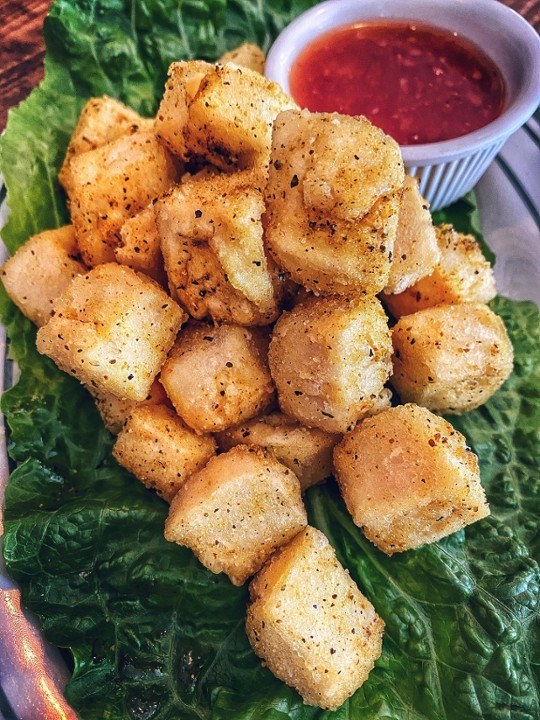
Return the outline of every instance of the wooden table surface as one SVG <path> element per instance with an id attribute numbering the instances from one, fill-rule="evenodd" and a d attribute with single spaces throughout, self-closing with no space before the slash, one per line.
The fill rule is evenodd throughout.
<path id="1" fill-rule="evenodd" d="M 5 128 L 8 109 L 16 105 L 27 96 L 33 87 L 38 84 L 43 76 L 43 67 L 44 49 L 42 31 L 44 18 L 51 4 L 51 0 L 0 0 L 0 132 Z M 540 0 L 503 0 L 506 4 L 521 13 L 540 32 Z"/>

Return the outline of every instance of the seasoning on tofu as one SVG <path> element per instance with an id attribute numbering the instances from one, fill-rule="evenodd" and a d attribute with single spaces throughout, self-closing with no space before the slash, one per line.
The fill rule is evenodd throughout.
<path id="1" fill-rule="evenodd" d="M 115 99 L 107 96 L 89 99 L 83 108 L 69 143 L 64 161 L 58 175 L 59 180 L 69 196 L 72 190 L 71 167 L 70 169 L 71 160 L 76 156 L 107 144 L 123 136 L 130 135 L 140 130 L 152 130 L 153 120 L 141 117 L 137 112 Z"/>
<path id="2" fill-rule="evenodd" d="M 54 304 L 54 315 L 38 332 L 37 345 L 39 352 L 49 356 L 61 369 L 101 392 L 111 392 L 121 398 L 144 401 L 172 345 L 185 315 L 178 305 L 152 280 L 124 266 L 109 262 L 99 266 L 85 275 L 77 276 Z"/>
<path id="3" fill-rule="evenodd" d="M 257 415 L 273 403 L 274 389 L 267 361 L 268 336 L 264 329 L 225 325 L 214 327 L 204 323 L 192 323 L 183 330 L 162 369 L 160 380 L 171 402 L 182 419 L 198 433 L 214 432 L 225 429 Z"/>
<path id="4" fill-rule="evenodd" d="M 8 295 L 23 313 L 27 317 L 38 326 L 44 325 L 50 318 L 54 302 L 70 284 L 75 276 L 87 273 L 87 269 L 80 259 L 73 226 L 69 225 L 57 229 L 45 231 L 29 238 L 1 267 L 1 279 Z"/>
<path id="5" fill-rule="evenodd" d="M 206 465 L 207 461 L 215 454 L 216 444 L 211 435 L 198 435 L 188 428 L 173 410 L 162 404 L 147 404 L 135 407 L 115 443 L 113 453 L 118 462 L 129 470 L 148 487 L 154 488 L 163 499 L 170 502 L 189 476 Z"/>
<path id="6" fill-rule="evenodd" d="M 168 77 L 161 102 L 156 115 L 154 128 L 158 137 L 171 153 L 183 161 L 188 160 L 188 154 L 184 134 L 185 129 L 189 120 L 189 106 L 198 91 L 200 84 L 206 73 L 213 69 L 211 64 L 201 60 L 172 62 L 168 70 Z"/>
<path id="7" fill-rule="evenodd" d="M 121 430 L 135 408 L 140 405 L 165 405 L 169 402 L 164 389 L 159 380 L 159 375 L 153 382 L 147 395 L 144 400 L 140 401 L 121 398 L 110 392 L 101 391 L 91 385 L 86 387 L 93 396 L 97 408 L 106 427 L 112 434 L 117 435 Z"/>
<path id="8" fill-rule="evenodd" d="M 306 511 L 301 499 L 299 482 L 293 472 L 262 450 L 241 445 L 211 459 L 203 469 L 189 477 L 173 499 L 165 526 L 165 536 L 168 540 L 191 547 L 201 562 L 214 573 L 225 572 L 235 585 L 240 585 L 258 570 L 273 552 L 303 529 L 307 523 Z"/>
<path id="9" fill-rule="evenodd" d="M 92 267 L 115 260 L 114 249 L 119 243 L 118 234 L 125 221 L 139 213 L 152 201 L 171 187 L 178 177 L 177 167 L 171 156 L 158 140 L 153 130 L 139 130 L 130 135 L 124 135 L 95 149 L 75 155 L 70 162 L 70 183 L 69 196 L 71 216 L 81 254 L 86 264 Z"/>
<path id="10" fill-rule="evenodd" d="M 286 271 L 293 280 L 317 294 L 345 294 L 368 292 L 372 294 L 381 291 L 388 281 L 398 222 L 398 213 L 404 178 L 404 170 L 399 148 L 393 140 L 362 117 L 353 118 L 332 114 L 312 114 L 306 111 L 289 110 L 278 115 L 274 124 L 268 182 L 265 193 L 267 209 L 266 220 L 266 242 L 278 265 Z"/>
<path id="11" fill-rule="evenodd" d="M 186 178 L 155 205 L 156 221 L 171 293 L 195 318 L 246 325 L 264 325 L 275 321 L 279 314 L 282 291 L 275 264 L 267 255 L 264 248 L 262 215 L 265 209 L 262 193 L 265 177 L 250 170 L 228 174 L 204 174 Z"/>
<path id="12" fill-rule="evenodd" d="M 411 403 L 386 410 L 363 421 L 337 445 L 334 451 L 335 472 L 341 492 L 354 521 L 363 531 L 368 539 L 388 555 L 436 541 L 488 515 L 489 509 L 481 483 L 477 456 L 467 447 L 465 438 L 445 420 L 422 407 Z"/>
<path id="13" fill-rule="evenodd" d="M 388 281 L 384 289 L 383 299 L 389 294 L 401 293 L 420 279 L 430 274 L 433 270 L 440 258 L 440 252 L 434 227 L 429 209 L 429 204 L 421 195 L 419 191 L 418 179 L 407 175 L 404 182 L 403 192 L 399 208 L 397 231 Z"/>
<path id="14" fill-rule="evenodd" d="M 251 603 L 247 612 L 246 629 L 253 649 L 276 676 L 298 691 L 306 703 L 334 711 L 364 683 L 381 653 L 384 624 L 372 606 L 340 563 L 324 534 L 309 525 L 305 530 L 275 553 L 250 584 Z"/>
<path id="15" fill-rule="evenodd" d="M 184 131 L 187 153 L 190 158 L 204 157 L 206 161 L 223 170 L 254 168 L 265 168 L 269 161 L 272 128 L 276 117 L 281 111 L 297 107 L 296 103 L 279 86 L 256 71 L 230 63 L 213 66 L 204 76 L 195 95 L 188 108 L 188 121 Z"/>
<path id="16" fill-rule="evenodd" d="M 496 296 L 495 282 L 491 266 L 484 256 L 478 243 L 473 236 L 457 232 L 450 224 L 443 224 L 435 228 L 438 246 L 439 259 L 431 272 L 398 294 L 383 296 L 383 300 L 394 317 L 398 318 L 440 304 L 452 304 L 468 302 L 487 303 Z"/>
<path id="17" fill-rule="evenodd" d="M 113 451 L 116 460 L 169 503 L 165 539 L 190 548 L 205 567 L 239 586 L 252 576 L 246 628 L 253 649 L 274 674 L 299 692 L 306 703 L 334 711 L 365 682 L 382 650 L 383 621 L 339 562 L 323 533 L 308 525 L 301 494 L 334 473 L 352 518 L 372 542 L 389 555 L 435 541 L 489 514 L 476 457 L 448 422 L 430 412 L 464 412 L 485 402 L 512 371 L 512 349 L 502 322 L 485 304 L 494 296 L 493 275 L 475 240 L 446 225 L 436 228 L 415 179 L 405 176 L 398 144 L 365 118 L 300 111 L 293 100 L 261 74 L 265 56 L 257 46 L 243 45 L 214 65 L 197 59 L 172 63 L 156 119 L 146 119 L 112 98 L 93 98 L 84 106 L 60 173 L 74 224 L 34 236 L 2 267 L 1 276 L 9 296 L 38 327 L 37 348 L 89 389 L 107 428 L 117 436 Z M 399 320 L 391 330 L 378 293 Z M 391 408 L 390 378 L 404 405 Z"/>
<path id="18" fill-rule="evenodd" d="M 439 305 L 401 318 L 392 329 L 392 338 L 394 350 L 392 383 L 403 402 L 413 402 L 440 413 L 462 413 L 479 407 L 501 386 L 511 373 L 513 365 L 513 350 L 503 322 L 488 306 L 480 303 L 464 303 L 456 305 Z"/>
<path id="19" fill-rule="evenodd" d="M 281 410 L 306 425 L 334 433 L 344 432 L 363 417 L 389 405 L 390 393 L 383 388 L 391 371 L 391 340 L 386 318 L 380 302 L 374 297 L 357 297 L 353 299 L 336 296 L 324 298 L 311 298 L 282 314 L 274 329 L 269 354 L 271 372 L 278 391 Z"/>
<path id="20" fill-rule="evenodd" d="M 313 485 L 323 482 L 332 474 L 332 452 L 335 445 L 342 437 L 338 434 L 326 432 L 317 428 L 307 427 L 281 412 L 274 412 L 258 417 L 218 433 L 216 437 L 220 450 L 227 450 L 237 445 L 243 444 L 261 447 L 272 452 L 278 461 L 290 468 L 298 477 L 303 492 Z"/>
<path id="21" fill-rule="evenodd" d="M 167 281 L 161 247 L 161 241 L 157 229 L 153 202 L 136 215 L 126 220 L 119 230 L 119 236 L 113 250 L 115 258 L 118 263 L 126 265 L 137 271 L 145 274 L 157 281 L 161 286 L 166 287 Z"/>

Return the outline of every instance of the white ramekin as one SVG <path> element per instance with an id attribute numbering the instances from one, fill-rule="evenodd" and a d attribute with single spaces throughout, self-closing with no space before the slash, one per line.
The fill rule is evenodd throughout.
<path id="1" fill-rule="evenodd" d="M 421 193 L 430 201 L 432 210 L 446 206 L 472 189 L 509 136 L 526 122 L 540 104 L 540 38 L 533 28 L 518 14 L 497 0 L 327 0 L 305 12 L 283 30 L 271 48 L 266 62 L 266 74 L 290 93 L 289 76 L 292 65 L 303 48 L 317 37 L 333 28 L 363 20 L 381 18 L 417 21 L 454 32 L 481 48 L 492 59 L 503 75 L 507 96 L 505 108 L 500 116 L 482 128 L 458 138 L 441 142 L 401 147 L 403 157 L 408 173 L 419 177 Z"/>

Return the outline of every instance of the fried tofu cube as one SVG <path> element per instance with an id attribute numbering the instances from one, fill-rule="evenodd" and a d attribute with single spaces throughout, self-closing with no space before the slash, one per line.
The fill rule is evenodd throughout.
<path id="1" fill-rule="evenodd" d="M 295 102 L 275 83 L 253 70 L 229 63 L 224 65 L 217 65 L 204 76 L 197 93 L 189 106 L 189 117 L 185 132 L 186 145 L 191 156 L 201 157 L 222 170 L 241 169 L 267 166 L 270 153 L 272 125 L 277 115 L 283 110 L 297 107 Z"/>
<path id="2" fill-rule="evenodd" d="M 72 187 L 69 198 L 72 220 L 83 259 L 91 267 L 115 260 L 114 249 L 119 243 L 119 232 L 125 221 L 143 211 L 151 201 L 168 190 L 177 178 L 177 168 L 169 154 L 157 139 L 153 131 L 138 131 L 130 135 L 121 137 L 96 149 L 74 156 L 70 164 L 72 180 Z"/>
<path id="3" fill-rule="evenodd" d="M 332 474 L 332 451 L 336 443 L 341 439 L 341 435 L 326 432 L 316 428 L 306 428 L 297 421 L 279 412 L 274 412 L 248 421 L 217 434 L 218 444 L 221 450 L 227 450 L 237 445 L 242 444 L 264 448 L 272 453 L 278 461 L 293 470 L 300 482 L 303 493 L 311 486 L 322 482 Z"/>
<path id="4" fill-rule="evenodd" d="M 238 446 L 227 452 L 212 458 L 204 468 L 187 479 L 172 501 L 165 527 L 165 539 L 191 548 L 203 565 L 214 573 L 225 572 L 233 584 L 240 585 L 261 568 L 263 564 L 276 549 L 300 532 L 307 524 L 306 512 L 301 499 L 299 482 L 293 472 L 276 461 L 273 457 L 259 449 Z"/>
<path id="5" fill-rule="evenodd" d="M 297 690 L 307 704 L 334 711 L 365 682 L 382 650 L 383 621 L 340 563 L 324 534 L 309 526 L 272 556 L 250 585 L 251 604 L 247 612 L 246 630 L 254 651 L 277 677 Z"/>
<path id="6" fill-rule="evenodd" d="M 165 501 L 170 502 L 190 475 L 204 467 L 211 457 L 215 455 L 216 444 L 211 435 L 198 435 L 188 428 L 173 410 L 164 405 L 150 404 L 136 406 L 119 434 L 113 449 L 113 455 L 120 464 L 131 472 L 146 486 L 154 489 Z"/>
<path id="7" fill-rule="evenodd" d="M 263 75 L 266 61 L 265 54 L 259 46 L 253 43 L 244 43 L 236 48 L 223 54 L 218 61 L 219 64 L 233 63 L 238 66 L 249 68 Z"/>
<path id="8" fill-rule="evenodd" d="M 267 211 L 265 216 L 266 242 L 278 265 L 290 274 L 292 279 L 317 294 L 348 294 L 364 291 L 375 294 L 387 284 L 398 223 L 398 212 L 404 178 L 404 171 L 399 146 L 365 118 L 290 110 L 279 115 L 274 123 L 269 177 L 265 192 Z"/>
<path id="9" fill-rule="evenodd" d="M 141 129 L 151 130 L 154 120 L 141 117 L 137 112 L 115 99 L 104 96 L 97 98 L 90 98 L 85 105 L 80 115 L 75 129 L 69 143 L 65 159 L 59 173 L 59 180 L 69 195 L 71 191 L 71 173 L 70 164 L 73 157 L 106 144 L 124 135 L 129 135 Z"/>
<path id="10" fill-rule="evenodd" d="M 385 314 L 379 301 L 372 297 L 346 298 L 335 296 L 323 298 L 311 298 L 282 314 L 274 328 L 269 351 L 269 362 L 282 411 L 306 425 L 334 433 L 344 432 L 355 424 L 359 419 L 389 403 L 389 392 L 383 388 L 391 372 L 391 340 Z"/>
<path id="11" fill-rule="evenodd" d="M 146 398 L 142 401 L 132 400 L 121 398 L 109 392 L 103 392 L 98 390 L 92 386 L 87 387 L 93 398 L 106 428 L 114 435 L 118 434 L 135 408 L 140 405 L 170 405 L 167 396 L 163 387 L 157 378 L 153 383 Z"/>
<path id="12" fill-rule="evenodd" d="M 79 253 L 72 225 L 68 225 L 57 229 L 42 232 L 29 238 L 1 268 L 1 278 L 7 293 L 23 314 L 38 326 L 45 324 L 50 318 L 54 301 L 69 285 L 75 276 L 86 273 L 87 269 L 79 260 Z"/>
<path id="13" fill-rule="evenodd" d="M 440 259 L 440 252 L 436 234 L 429 209 L 429 203 L 420 195 L 417 178 L 406 176 L 399 210 L 397 231 L 391 267 L 387 285 L 384 289 L 384 294 L 392 294 L 401 293 L 420 279 L 430 274 Z"/>
<path id="14" fill-rule="evenodd" d="M 495 280 L 491 266 L 485 258 L 479 245 L 474 236 L 456 232 L 452 225 L 444 224 L 435 228 L 438 244 L 440 257 L 432 273 L 418 281 L 398 295 L 384 296 L 384 301 L 394 317 L 398 318 L 440 304 L 454 304 L 466 302 L 487 303 L 496 296 Z"/>
<path id="15" fill-rule="evenodd" d="M 143 211 L 126 221 L 120 229 L 118 245 L 113 248 L 115 257 L 117 262 L 128 266 L 137 271 L 145 274 L 157 281 L 161 285 L 166 285 L 167 281 L 165 271 L 159 236 L 156 223 L 153 204 L 149 204 Z"/>
<path id="16" fill-rule="evenodd" d="M 187 160 L 187 154 L 184 133 L 188 120 L 188 109 L 199 88 L 201 81 L 213 66 L 205 61 L 197 60 L 173 62 L 168 69 L 168 76 L 163 97 L 156 115 L 154 127 L 158 137 L 165 144 L 169 151 L 183 160 Z"/>
<path id="17" fill-rule="evenodd" d="M 392 408 L 363 421 L 336 446 L 334 453 L 336 478 L 348 509 L 356 525 L 361 527 L 367 538 L 388 555 L 432 543 L 488 515 L 489 509 L 481 483 L 478 458 L 467 446 L 465 438 L 444 419 L 417 405 L 407 404 Z"/>
<path id="18" fill-rule="evenodd" d="M 170 349 L 185 315 L 179 307 L 154 281 L 124 266 L 112 263 L 99 266 L 87 274 L 76 277 L 55 303 L 53 317 L 38 331 L 37 346 L 40 353 L 50 356 L 62 370 L 76 377 L 87 386 L 131 400 L 144 400 Z"/>
<path id="19" fill-rule="evenodd" d="M 392 338 L 394 350 L 392 383 L 403 402 L 413 402 L 439 413 L 462 413 L 476 408 L 485 403 L 510 375 L 513 365 L 513 349 L 502 320 L 483 303 L 464 303 L 457 305 L 439 305 L 401 318 L 392 329 Z"/>
<path id="20" fill-rule="evenodd" d="M 217 322 L 231 322 L 249 326 L 272 323 L 278 317 L 281 292 L 276 269 L 271 259 L 267 258 L 264 247 L 262 217 L 264 206 L 261 189 L 262 179 L 250 170 L 226 175 L 205 175 L 185 180 L 155 205 L 156 219 L 171 293 L 197 320 L 208 316 Z"/>
<path id="21" fill-rule="evenodd" d="M 162 369 L 160 380 L 178 414 L 196 432 L 203 433 L 223 430 L 259 414 L 273 402 L 274 390 L 268 366 L 267 355 L 268 342 L 267 334 L 257 328 L 245 328 L 235 325 L 210 326 L 204 323 L 195 323 L 183 329 Z"/>

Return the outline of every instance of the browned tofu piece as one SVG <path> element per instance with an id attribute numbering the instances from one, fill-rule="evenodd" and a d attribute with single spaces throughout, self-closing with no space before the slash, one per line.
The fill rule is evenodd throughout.
<path id="1" fill-rule="evenodd" d="M 474 236 L 458 233 L 450 224 L 444 224 L 435 228 L 438 242 L 440 258 L 432 273 L 416 282 L 398 295 L 384 296 L 384 301 L 390 311 L 396 318 L 441 304 L 453 304 L 467 302 L 487 303 L 496 296 L 496 288 L 492 268 L 484 256 L 479 245 Z"/>
<path id="2" fill-rule="evenodd" d="M 75 276 L 86 273 L 87 269 L 78 259 L 79 255 L 73 228 L 71 224 L 57 229 L 46 231 L 33 236 L 17 250 L 15 254 L 5 262 L 1 269 L 1 278 L 8 295 L 24 314 L 38 326 L 45 324 L 50 318 L 54 301 L 68 286 Z"/>
<path id="3" fill-rule="evenodd" d="M 290 110 L 279 115 L 274 124 L 269 178 L 265 193 L 267 208 L 265 219 L 267 244 L 278 265 L 289 273 L 293 280 L 318 294 L 347 294 L 365 291 L 373 294 L 382 290 L 388 280 L 398 221 L 399 204 L 404 180 L 404 171 L 399 146 L 365 118 Z"/>
<path id="4" fill-rule="evenodd" d="M 231 322 L 249 326 L 267 324 L 277 319 L 282 291 L 273 262 L 267 258 L 264 247 L 262 217 L 264 206 L 261 187 L 262 179 L 250 170 L 226 175 L 204 175 L 185 180 L 155 205 L 156 219 L 171 293 L 197 320 L 208 316 L 217 322 Z"/>
<path id="5" fill-rule="evenodd" d="M 189 106 L 185 138 L 188 151 L 192 156 L 200 158 L 224 170 L 239 168 L 265 167 L 269 160 L 271 141 L 272 124 L 277 115 L 283 110 L 297 107 L 295 102 L 275 83 L 253 70 L 228 63 L 214 66 L 204 77 L 196 95 Z"/>
<path id="6" fill-rule="evenodd" d="M 187 157 L 184 133 L 188 120 L 188 109 L 199 88 L 200 84 L 206 73 L 212 69 L 212 65 L 200 60 L 173 62 L 168 69 L 168 76 L 163 97 L 156 115 L 154 128 L 159 139 L 165 144 L 169 151 L 184 161 Z"/>
<path id="7" fill-rule="evenodd" d="M 348 572 L 339 562 L 327 539 L 319 530 L 309 526 L 272 556 L 250 585 L 251 604 L 248 608 L 246 630 L 254 651 L 277 677 L 298 691 L 305 703 L 334 711 L 364 683 L 382 651 L 383 622 L 368 599 L 362 594 Z"/>
<path id="8" fill-rule="evenodd" d="M 156 224 L 153 204 L 152 203 L 138 214 L 126 221 L 120 229 L 118 244 L 113 250 L 117 262 L 128 266 L 151 277 L 161 285 L 165 286 L 167 282 L 159 236 Z"/>
<path id="9" fill-rule="evenodd" d="M 177 179 L 177 169 L 171 157 L 152 131 L 145 130 L 121 137 L 96 149 L 74 156 L 70 163 L 72 188 L 69 196 L 72 220 L 83 259 L 91 267 L 115 260 L 114 249 L 119 243 L 119 232 L 126 220 L 144 210 L 152 200 L 166 192 Z"/>
<path id="10" fill-rule="evenodd" d="M 444 419 L 417 405 L 407 404 L 392 408 L 363 421 L 336 446 L 334 453 L 336 478 L 349 511 L 354 521 L 364 532 L 367 538 L 388 555 L 434 542 L 488 515 L 489 509 L 480 480 L 478 458 L 467 446 L 465 438 Z"/>
<path id="11" fill-rule="evenodd" d="M 167 405 L 171 407 L 164 389 L 157 377 L 152 384 L 148 394 L 144 400 L 140 401 L 120 398 L 109 392 L 101 392 L 91 385 L 87 388 L 93 397 L 97 408 L 106 427 L 112 434 L 118 434 L 135 408 L 140 405 Z"/>
<path id="12" fill-rule="evenodd" d="M 59 181 L 69 194 L 71 190 L 71 176 L 70 163 L 74 156 L 97 148 L 124 135 L 128 135 L 142 129 L 151 130 L 154 120 L 142 118 L 137 112 L 115 99 L 104 96 L 96 98 L 90 98 L 85 105 L 80 115 L 75 129 L 69 143 L 65 159 L 59 173 Z"/>
<path id="13" fill-rule="evenodd" d="M 257 45 L 253 43 L 244 43 L 234 49 L 223 54 L 218 61 L 221 64 L 232 63 L 238 66 L 246 67 L 259 73 L 264 75 L 265 63 L 266 59 L 263 50 Z"/>
<path id="14" fill-rule="evenodd" d="M 430 274 L 441 257 L 436 234 L 429 209 L 429 203 L 420 195 L 417 178 L 406 176 L 403 193 L 399 207 L 398 224 L 393 256 L 388 282 L 384 290 L 385 294 L 401 293 L 418 280 Z"/>
<path id="15" fill-rule="evenodd" d="M 394 351 L 392 383 L 403 402 L 413 402 L 440 413 L 462 413 L 476 408 L 485 403 L 510 375 L 513 365 L 513 349 L 502 320 L 486 305 L 479 303 L 465 303 L 457 305 L 440 305 L 401 318 L 392 329 Z"/>
<path id="16" fill-rule="evenodd" d="M 170 349 L 185 315 L 179 307 L 154 281 L 124 266 L 113 263 L 99 266 L 87 274 L 76 277 L 65 291 L 55 302 L 53 317 L 38 331 L 37 346 L 40 352 L 51 357 L 62 370 L 76 377 L 87 386 L 131 400 L 144 400 Z"/>
<path id="17" fill-rule="evenodd" d="M 268 341 L 266 332 L 257 328 L 245 328 L 235 325 L 224 325 L 215 327 L 202 323 L 194 323 L 183 330 L 162 369 L 160 380 L 177 412 L 188 425 L 199 433 L 213 432 L 225 429 L 257 415 L 273 402 L 274 390 L 268 366 L 267 355 Z"/>
<path id="18" fill-rule="evenodd" d="M 204 468 L 190 477 L 179 490 L 173 500 L 165 526 L 165 536 L 167 540 L 190 547 L 205 566 L 214 573 L 225 572 L 233 584 L 240 585 L 258 570 L 273 552 L 303 529 L 307 523 L 306 512 L 301 499 L 299 483 L 294 473 L 260 449 L 239 446 L 227 452 L 212 458 Z"/>
<path id="19" fill-rule="evenodd" d="M 164 405 L 150 404 L 136 406 L 119 434 L 113 449 L 113 454 L 119 463 L 130 471 L 146 486 L 155 490 L 166 502 L 171 502 L 174 496 L 190 475 L 204 467 L 210 458 L 215 455 L 216 444 L 211 435 L 198 435 L 188 428 L 173 410 Z"/>
<path id="20" fill-rule="evenodd" d="M 241 444 L 261 447 L 273 453 L 277 460 L 292 470 L 298 478 L 303 492 L 311 486 L 322 482 L 332 474 L 332 453 L 334 445 L 340 440 L 341 435 L 326 432 L 320 429 L 304 427 L 297 421 L 279 412 L 275 412 L 253 419 L 217 434 L 218 445 L 222 451 Z"/>
<path id="21" fill-rule="evenodd" d="M 391 372 L 391 340 L 385 314 L 379 301 L 372 297 L 359 297 L 352 299 L 336 296 L 323 298 L 311 298 L 282 314 L 274 329 L 269 352 L 270 369 L 277 389 L 281 410 L 305 425 L 335 433 L 344 432 L 365 416 L 389 404 L 389 392 L 383 388 Z"/>

